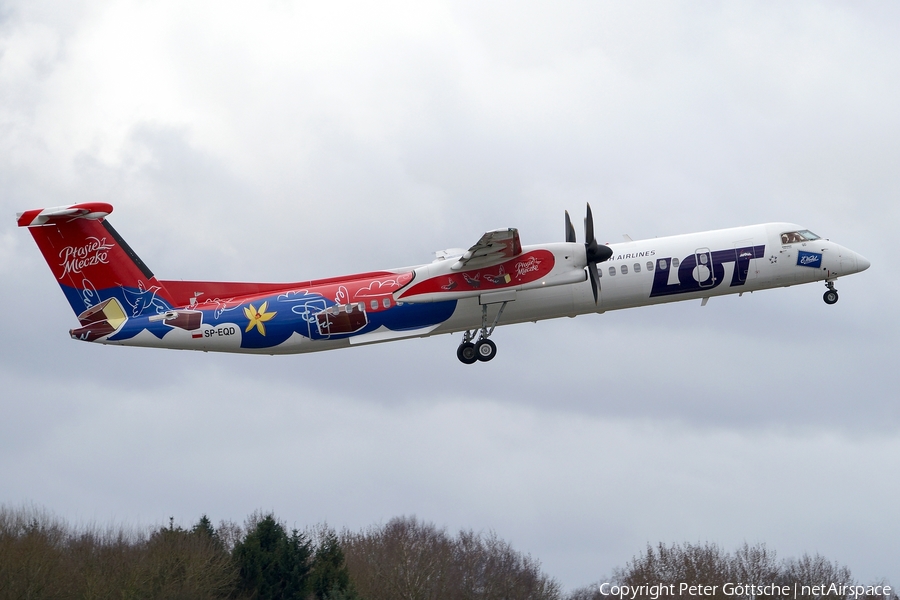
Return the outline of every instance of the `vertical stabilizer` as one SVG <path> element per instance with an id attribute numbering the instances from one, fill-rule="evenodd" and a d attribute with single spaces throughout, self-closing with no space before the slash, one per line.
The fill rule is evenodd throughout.
<path id="1" fill-rule="evenodd" d="M 122 319 L 114 315 L 113 321 L 162 312 L 172 307 L 168 293 L 143 262 L 105 218 L 113 210 L 111 204 L 92 202 L 53 208 L 33 210 L 18 214 L 18 225 L 29 229 L 75 313 L 84 321 L 96 314 L 116 314 L 112 305 L 118 304 Z M 116 299 L 115 303 L 106 302 L 112 298 Z"/>

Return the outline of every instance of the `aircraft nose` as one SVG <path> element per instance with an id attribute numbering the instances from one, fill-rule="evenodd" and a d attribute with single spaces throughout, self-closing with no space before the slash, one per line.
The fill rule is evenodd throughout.
<path id="1" fill-rule="evenodd" d="M 871 265 L 870 261 L 858 254 L 856 254 L 858 272 L 864 271 L 864 270 L 868 269 Z"/>

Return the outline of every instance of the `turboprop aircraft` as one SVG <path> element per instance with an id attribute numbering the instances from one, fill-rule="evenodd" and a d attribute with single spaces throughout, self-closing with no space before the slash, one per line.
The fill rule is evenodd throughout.
<path id="1" fill-rule="evenodd" d="M 69 332 L 73 339 L 106 344 L 262 354 L 302 353 L 453 332 L 464 332 L 456 355 L 465 365 L 493 359 L 498 351 L 491 337 L 497 326 L 694 299 L 705 305 L 709 298 L 818 281 L 825 282 L 824 302 L 837 303 L 836 278 L 868 269 L 870 263 L 859 254 L 792 223 L 770 223 L 635 241 L 601 245 L 595 240 L 591 205 L 587 205 L 583 243 L 578 242 L 569 215 L 565 213 L 565 241 L 523 247 L 517 228 L 490 230 L 468 249 L 440 250 L 431 264 L 292 283 L 260 283 L 158 280 L 106 219 L 113 209 L 108 203 L 91 202 L 18 213 L 18 225 L 29 229 L 81 324 Z"/>

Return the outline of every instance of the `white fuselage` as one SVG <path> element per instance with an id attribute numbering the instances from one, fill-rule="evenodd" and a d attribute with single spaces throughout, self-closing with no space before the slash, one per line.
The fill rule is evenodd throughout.
<path id="1" fill-rule="evenodd" d="M 214 351 L 278 354 L 312 352 L 363 344 L 465 331 L 473 338 L 493 326 L 548 319 L 754 291 L 817 281 L 833 282 L 838 277 L 865 270 L 870 263 L 855 252 L 823 238 L 785 242 L 784 232 L 806 231 L 791 223 L 773 223 L 611 244 L 612 257 L 598 264 L 600 290 L 596 304 L 587 275 L 583 243 L 557 243 L 522 247 L 522 256 L 543 252 L 542 256 L 553 255 L 553 270 L 520 286 L 491 291 L 459 291 L 463 286 L 446 286 L 435 293 L 404 297 L 414 284 L 450 273 L 451 259 L 409 269 L 383 271 L 376 283 L 359 284 L 360 279 L 348 279 L 347 287 L 332 282 L 326 287 L 288 288 L 267 298 L 266 307 L 275 317 L 263 326 L 274 327 L 285 318 L 303 319 L 283 341 L 264 347 L 248 348 L 243 336 L 256 334 L 246 300 L 235 299 L 234 310 L 226 304 L 221 312 L 208 313 L 198 331 L 174 329 L 161 337 L 144 330 L 129 339 L 97 340 L 106 343 Z M 431 321 L 403 322 L 412 307 L 447 311 Z M 322 325 L 352 327 L 358 320 L 359 334 L 345 329 L 342 335 L 323 335 Z M 386 311 L 394 311 L 400 318 L 376 328 L 362 326 L 390 316 Z M 369 294 L 357 302 L 351 283 Z M 413 283 L 402 283 L 400 275 L 405 273 Z M 305 300 L 315 292 L 323 300 Z M 381 296 L 371 295 L 384 288 Z M 249 306 L 260 307 L 259 300 Z"/>
<path id="2" fill-rule="evenodd" d="M 849 249 L 825 239 L 782 245 L 781 232 L 803 230 L 799 225 L 787 223 L 766 224 L 610 244 L 613 256 L 599 265 L 601 291 L 596 305 L 588 282 L 519 292 L 515 300 L 505 307 L 499 325 L 645 306 L 662 303 L 705 298 L 834 279 L 863 270 L 869 266 L 868 261 Z M 747 277 L 734 279 L 740 260 L 720 261 L 721 273 L 711 273 L 702 286 L 693 268 L 689 274 L 672 267 L 672 260 L 677 258 L 679 266 L 692 257 L 705 254 L 712 259 L 715 253 L 741 248 L 764 246 L 764 255 L 747 259 Z M 461 300 L 453 317 L 435 330 L 434 334 L 468 330 L 482 326 L 482 310 L 478 298 Z M 660 261 L 666 261 L 668 269 L 666 281 L 671 293 L 652 295 L 660 267 Z M 822 254 L 821 267 L 814 268 L 797 265 L 797 256 L 800 251 Z M 489 304 L 489 320 L 496 314 L 500 304 Z M 535 247 L 525 246 L 523 252 Z"/>

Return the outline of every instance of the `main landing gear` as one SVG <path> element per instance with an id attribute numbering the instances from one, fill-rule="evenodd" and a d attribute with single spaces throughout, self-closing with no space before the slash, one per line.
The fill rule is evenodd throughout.
<path id="1" fill-rule="evenodd" d="M 459 346 L 457 350 L 457 356 L 460 361 L 465 364 L 472 364 L 478 361 L 486 362 L 491 360 L 496 356 L 497 350 L 496 344 L 489 339 L 493 332 L 507 303 L 503 302 L 499 310 L 490 327 L 487 326 L 487 305 L 482 305 L 482 323 L 477 341 L 473 341 L 477 330 L 467 330 L 464 334 L 463 341 Z"/>
<path id="2" fill-rule="evenodd" d="M 838 293 L 834 286 L 834 281 L 826 281 L 826 287 L 829 289 L 823 294 L 823 299 L 826 304 L 831 305 L 835 304 L 839 298 Z"/>

